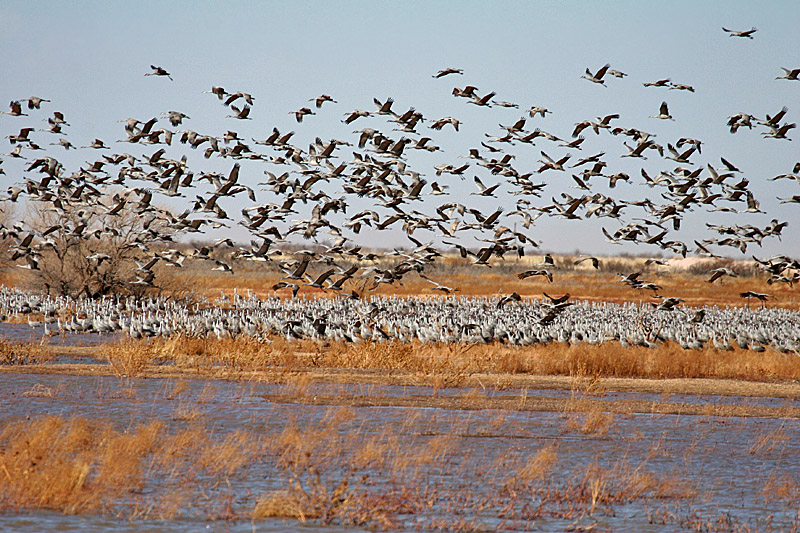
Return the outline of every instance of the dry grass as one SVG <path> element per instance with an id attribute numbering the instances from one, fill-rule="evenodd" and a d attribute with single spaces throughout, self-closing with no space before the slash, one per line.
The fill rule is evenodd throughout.
<path id="1" fill-rule="evenodd" d="M 511 421 L 481 418 L 474 423 L 466 419 L 454 423 L 418 413 L 366 430 L 359 423 L 353 408 L 331 408 L 322 417 L 276 420 L 255 431 L 238 430 L 217 435 L 201 423 L 178 424 L 159 421 L 123 428 L 108 420 L 46 416 L 7 424 L 0 431 L 0 512 L 46 509 L 70 514 L 101 513 L 140 519 L 171 519 L 199 512 L 208 520 L 277 519 L 371 529 L 407 528 L 411 519 L 421 529 L 485 527 L 477 517 L 491 516 L 508 521 L 506 528 L 525 529 L 540 519 L 576 520 L 599 515 L 612 515 L 619 506 L 652 502 L 680 504 L 693 501 L 699 494 L 684 472 L 657 473 L 649 468 L 649 460 L 669 455 L 647 453 L 647 442 L 640 445 L 645 452 L 641 459 L 633 461 L 622 447 L 614 459 L 589 452 L 583 457 L 561 452 L 557 443 L 544 444 L 527 455 L 514 445 L 493 450 L 491 462 L 481 452 L 474 454 L 471 437 L 490 434 L 509 435 Z M 793 506 L 800 498 L 795 478 L 777 473 L 764 482 L 763 499 Z M 269 471 L 270 487 L 255 492 L 241 481 L 254 475 L 260 482 Z M 707 446 L 701 432 L 687 450 L 687 469 L 695 449 Z M 174 390 L 163 390 L 178 403 L 188 396 L 178 384 Z M 649 443 L 651 449 L 663 449 L 664 442 Z M 443 516 L 463 520 L 445 525 Z M 672 517 L 658 515 L 658 520 L 671 521 Z"/>
<path id="2" fill-rule="evenodd" d="M 782 452 L 791 439 L 786 430 L 785 422 L 773 430 L 759 436 L 756 442 L 752 443 L 748 450 L 749 455 L 773 455 L 776 453 Z"/>
<path id="3" fill-rule="evenodd" d="M 54 358 L 54 354 L 47 344 L 39 343 L 22 343 L 10 342 L 0 337 L 0 365 L 24 365 L 39 364 L 47 362 Z"/>
<path id="4" fill-rule="evenodd" d="M 293 384 L 300 389 L 308 385 L 308 377 L 301 372 L 310 369 L 355 369 L 384 371 L 401 375 L 414 374 L 425 376 L 435 388 L 464 385 L 470 377 L 478 374 L 501 375 L 556 375 L 571 376 L 586 395 L 603 395 L 599 380 L 603 377 L 638 378 L 695 378 L 728 379 L 768 382 L 800 380 L 800 357 L 769 351 L 757 354 L 747 350 L 720 351 L 710 347 L 700 350 L 685 350 L 675 343 L 666 343 L 653 349 L 641 347 L 622 347 L 615 344 L 595 345 L 584 344 L 574 345 L 552 344 L 543 346 L 513 347 L 500 344 L 480 345 L 403 343 L 394 341 L 381 343 L 368 342 L 356 344 L 340 342 L 322 344 L 312 341 L 289 342 L 280 338 L 268 343 L 260 343 L 250 338 L 230 339 L 194 339 L 175 337 L 142 341 L 125 340 L 104 347 L 102 351 L 116 374 L 122 376 L 137 376 L 151 365 L 168 365 L 195 371 L 200 375 L 224 376 L 226 371 L 236 376 L 243 372 L 259 372 L 264 379 Z"/>
<path id="5" fill-rule="evenodd" d="M 113 344 L 107 344 L 102 352 L 103 356 L 108 363 L 115 375 L 119 377 L 136 377 L 142 375 L 149 365 L 153 364 L 157 357 L 156 345 L 152 342 L 144 341 L 138 341 L 128 338 L 124 338 Z"/>
<path id="6" fill-rule="evenodd" d="M 0 434 L 0 464 L 6 479 L 0 486 L 0 509 L 35 508 L 53 509 L 69 514 L 107 510 L 122 493 L 141 486 L 143 473 L 139 463 L 144 455 L 152 450 L 164 423 L 155 422 L 136 428 L 133 432 L 125 434 L 113 430 L 109 422 L 92 420 L 77 417 L 69 420 L 49 416 L 30 421 L 7 425 Z"/>
<path id="7" fill-rule="evenodd" d="M 767 504 L 774 501 L 779 501 L 783 502 L 790 507 L 796 507 L 800 501 L 800 484 L 792 475 L 775 472 L 770 475 L 765 482 L 762 491 L 762 496 Z"/>
<path id="8" fill-rule="evenodd" d="M 585 435 L 591 435 L 597 437 L 602 437 L 607 435 L 614 423 L 614 414 L 604 411 L 597 406 L 590 409 L 585 413 L 581 415 L 574 415 L 569 420 L 568 429 L 572 430 L 576 430 Z"/>

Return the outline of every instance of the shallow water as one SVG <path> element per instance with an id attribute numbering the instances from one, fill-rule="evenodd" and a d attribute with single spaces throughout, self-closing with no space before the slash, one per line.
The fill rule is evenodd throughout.
<path id="1" fill-rule="evenodd" d="M 108 334 L 90 333 L 73 333 L 65 332 L 54 335 L 46 334 L 44 325 L 33 327 L 25 323 L 6 323 L 0 322 L 0 337 L 8 341 L 18 343 L 45 343 L 52 346 L 96 346 L 119 340 L 122 336 L 121 332 Z M 51 325 L 48 331 L 53 333 L 57 331 L 56 325 Z"/>
<path id="2" fill-rule="evenodd" d="M 556 487 L 564 487 L 594 467 L 611 472 L 626 465 L 693 490 L 691 498 L 635 499 L 599 506 L 592 515 L 581 518 L 583 525 L 597 521 L 599 528 L 614 530 L 679 530 L 692 515 L 712 520 L 724 515 L 738 523 L 763 528 L 766 517 L 772 514 L 772 525 L 778 529 L 789 528 L 797 518 L 796 506 L 780 500 L 765 503 L 763 489 L 770 476 L 800 481 L 800 442 L 794 436 L 800 434 L 800 421 L 729 417 L 708 417 L 642 414 L 614 415 L 607 432 L 583 434 L 578 428 L 587 415 L 552 412 L 476 411 L 397 407 L 332 408 L 327 406 L 270 403 L 263 396 L 288 391 L 283 385 L 200 380 L 121 379 L 110 377 L 8 374 L 2 376 L 0 423 L 46 415 L 111 418 L 123 429 L 153 419 L 163 420 L 172 431 L 200 421 L 219 440 L 239 429 L 268 436 L 277 434 L 292 422 L 306 428 L 324 424 L 338 412 L 345 413 L 334 427 L 337 433 L 366 441 L 389 430 L 401 440 L 401 449 L 418 450 L 445 442 L 458 453 L 450 453 L 411 474 L 405 472 L 389 477 L 386 471 L 365 472 L 374 476 L 369 487 L 390 489 L 410 480 L 437 488 L 444 495 L 438 504 L 421 514 L 397 515 L 403 530 L 466 518 L 491 529 L 502 526 L 513 529 L 562 530 L 575 520 L 550 514 L 531 520 L 502 520 L 490 501 L 503 491 L 519 460 L 524 462 L 547 445 L 556 447 L 557 465 L 550 475 Z M 293 520 L 274 519 L 215 522 L 207 520 L 199 509 L 189 509 L 181 519 L 167 521 L 129 521 L 106 516 L 65 516 L 51 511 L 0 515 L 0 528 L 17 531 L 164 530 L 180 531 L 217 530 L 277 531 L 300 526 Z M 252 465 L 226 482 L 238 494 L 256 494 L 285 487 L 286 477 L 268 461 Z M 311 385 L 305 394 L 398 395 L 430 395 L 431 388 L 352 385 Z M 786 405 L 786 399 L 737 399 L 747 404 Z M 709 398 L 671 395 L 670 401 L 719 401 L 719 397 Z M 625 393 L 608 396 L 652 400 L 655 395 Z M 569 395 L 569 391 L 530 391 L 551 396 Z M 437 394 L 456 394 L 465 390 L 438 390 Z M 651 524 L 660 517 L 669 517 L 666 524 Z M 254 502 L 241 503 L 242 514 Z M 158 491 L 159 480 L 154 479 L 151 490 Z M 337 525 L 329 530 L 353 530 Z M 730 396 L 723 401 L 736 403 L 737 398 Z M 192 417 L 180 414 L 190 408 Z M 453 509 L 468 515 L 458 517 Z"/>

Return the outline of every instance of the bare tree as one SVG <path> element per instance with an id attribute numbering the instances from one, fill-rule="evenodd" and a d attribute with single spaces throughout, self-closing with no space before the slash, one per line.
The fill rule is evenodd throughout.
<path id="1" fill-rule="evenodd" d="M 35 235 L 35 243 L 29 252 L 37 256 L 36 267 L 31 269 L 32 286 L 51 294 L 96 297 L 111 294 L 141 294 L 149 290 L 158 289 L 155 265 L 158 261 L 157 252 L 172 238 L 168 223 L 170 215 L 167 211 L 153 208 L 141 213 L 131 209 L 113 213 L 100 198 L 91 203 L 85 202 L 64 205 L 58 210 L 48 203 L 32 202 L 29 206 L 30 215 L 25 228 Z"/>

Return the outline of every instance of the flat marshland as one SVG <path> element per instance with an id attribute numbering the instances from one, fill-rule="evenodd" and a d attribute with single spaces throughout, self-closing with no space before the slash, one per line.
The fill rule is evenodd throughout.
<path id="1" fill-rule="evenodd" d="M 800 525 L 800 468 L 796 435 L 800 427 L 800 357 L 774 350 L 718 349 L 710 342 L 700 350 L 687 350 L 670 341 L 654 347 L 554 342 L 538 345 L 318 341 L 309 339 L 191 338 L 184 336 L 136 340 L 122 336 L 65 334 L 43 337 L 21 319 L 2 325 L 0 347 L 3 409 L 0 424 L 0 528 L 33 531 L 44 523 L 73 528 L 275 531 L 311 526 L 334 529 L 557 530 L 682 530 L 715 531 L 796 530 Z M 449 282 L 468 294 L 486 295 L 516 291 L 525 298 L 568 293 L 579 299 L 649 302 L 647 296 L 617 284 L 615 274 L 576 271 L 562 274 L 554 284 L 531 280 L 500 288 L 490 275 Z M 692 305 L 704 305 L 726 293 L 731 304 L 758 280 L 734 278 L 721 288 L 692 273 L 667 272 L 647 274 Z M 209 297 L 235 289 L 230 278 L 212 276 L 199 284 Z M 797 308 L 797 291 L 789 287 L 767 306 Z M 430 294 L 422 279 L 396 287 L 400 296 Z"/>

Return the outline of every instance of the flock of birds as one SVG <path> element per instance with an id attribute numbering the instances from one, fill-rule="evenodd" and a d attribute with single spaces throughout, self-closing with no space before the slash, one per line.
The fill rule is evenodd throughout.
<path id="1" fill-rule="evenodd" d="M 654 348 L 661 343 L 674 342 L 688 350 L 700 350 L 707 346 L 719 350 L 748 349 L 759 353 L 769 349 L 783 353 L 800 353 L 800 313 L 786 309 L 706 306 L 702 308 L 680 307 L 666 313 L 647 304 L 569 301 L 569 295 L 520 301 L 519 297 L 474 297 L 432 296 L 423 299 L 373 296 L 362 300 L 344 298 L 282 299 L 275 297 L 260 299 L 253 292 L 244 297 L 235 293 L 231 299 L 223 295 L 215 301 L 198 301 L 190 304 L 163 297 L 106 297 L 95 299 L 48 296 L 2 287 L 0 291 L 0 319 L 14 314 L 41 315 L 39 320 L 28 319 L 30 327 L 43 329 L 46 334 L 92 332 L 106 334 L 122 332 L 134 338 L 181 335 L 192 337 L 234 338 L 244 336 L 267 342 L 276 337 L 294 340 L 361 342 L 484 343 L 499 342 L 517 346 L 557 343 L 569 344 L 618 342 L 622 347 L 635 346 Z"/>
<path id="2" fill-rule="evenodd" d="M 44 206 L 54 222 L 43 227 L 9 222 L 0 226 L 0 236 L 10 242 L 11 258 L 19 267 L 37 271 L 49 251 L 68 241 L 98 242 L 98 250 L 85 257 L 96 274 L 118 267 L 113 256 L 100 250 L 102 243 L 121 238 L 119 226 L 108 221 L 134 216 L 141 226 L 122 246 L 138 255 L 126 289 L 158 287 L 156 265 L 182 268 L 187 260 L 214 263 L 213 270 L 232 272 L 242 260 L 275 263 L 285 275 L 271 288 L 296 295 L 303 286 L 328 291 L 368 291 L 415 273 L 431 283 L 431 290 L 449 295 L 458 290 L 431 279 L 425 272 L 441 255 L 443 247 L 451 247 L 472 264 L 488 267 L 508 253 L 521 255 L 540 244 L 527 232 L 542 215 L 566 219 L 608 218 L 620 222 L 618 230 L 601 229 L 608 241 L 653 245 L 669 253 L 720 257 L 719 249 L 729 247 L 744 253 L 767 238 L 779 238 L 789 222 L 773 219 L 763 226 L 706 224 L 715 237 L 687 243 L 675 237 L 686 214 L 696 209 L 732 214 L 764 212 L 738 167 L 723 156 L 718 164 L 698 162 L 704 142 L 687 136 L 661 144 L 652 131 L 621 125 L 619 113 L 579 121 L 567 135 L 547 132 L 534 120 L 544 121 L 550 110 L 537 104 L 526 109 L 526 115 L 489 133 L 457 161 L 446 156 L 428 172 L 412 167 L 409 153 L 441 153 L 433 134 L 449 127 L 458 133 L 462 121 L 453 117 L 427 117 L 413 107 L 397 109 L 392 98 L 373 99 L 374 109 L 344 112 L 342 122 L 348 125 L 374 117 L 349 140 L 317 138 L 305 148 L 292 141 L 295 132 L 273 129 L 265 138 L 246 140 L 233 129 L 212 136 L 184 127 L 189 115 L 172 109 L 150 119 L 124 118 L 122 142 L 140 150 L 138 155 L 111 150 L 112 144 L 97 138 L 79 149 L 103 154 L 70 173 L 42 144 L 69 151 L 77 148 L 66 138 L 67 119 L 62 112 L 42 112 L 50 100 L 34 96 L 11 101 L 2 126 L 16 131 L 6 137 L 14 148 L 3 157 L 20 162 L 23 180 L 7 188 L 3 202 L 28 200 Z M 622 182 L 633 184 L 635 176 L 612 170 L 612 161 L 603 151 L 579 158 L 590 132 L 622 138 L 623 158 L 657 157 L 675 164 L 653 176 L 641 167 L 642 184 L 660 193 L 657 198 L 618 199 L 597 190 L 599 181 L 614 189 Z M 726 125 L 732 134 L 759 128 L 764 138 L 786 140 L 796 125 L 787 121 L 787 107 L 762 117 L 745 112 L 732 113 Z M 169 244 L 189 234 L 230 227 L 231 222 L 244 227 L 254 238 L 247 247 L 224 238 L 190 250 Z M 366 251 L 356 241 L 359 232 L 388 230 L 401 226 L 410 246 L 381 254 Z M 225 117 L 235 121 L 252 120 L 255 96 L 215 86 L 206 92 L 232 111 Z M 800 263 L 780 254 L 756 263 L 770 275 L 769 284 L 800 281 Z M 497 94 L 466 85 L 453 88 L 453 97 L 477 107 L 521 109 L 518 104 L 496 99 Z M 431 205 L 431 196 L 444 196 L 478 166 L 484 177 L 472 176 L 477 207 L 451 200 Z M 170 153 L 181 144 L 202 152 L 205 159 L 232 160 L 226 173 L 191 170 L 186 151 L 179 157 Z M 559 173 L 569 173 L 579 196 L 563 192 L 542 205 L 540 201 L 548 182 L 536 180 Z M 560 322 L 564 310 L 569 317 L 591 315 L 593 304 L 550 301 L 556 315 L 541 325 L 537 312 L 534 324 L 548 328 Z M 457 304 L 501 311 L 511 302 L 526 310 L 511 294 L 498 302 L 440 299 L 431 304 L 442 312 Z M 298 125 L 338 101 L 324 93 L 291 113 Z M 606 80 L 629 76 L 607 64 L 596 70 L 587 68 L 582 78 L 607 88 Z M 517 169 L 515 147 L 540 153 L 539 168 Z M 351 311 L 356 304 L 343 301 L 284 304 L 288 307 L 310 305 L 304 316 L 321 317 L 315 310 L 330 305 Z M 644 87 L 694 93 L 695 87 L 666 78 L 644 83 Z M 236 223 L 221 204 L 242 194 L 251 200 Z M 258 192 L 244 177 L 243 165 L 267 164 Z M 520 280 L 537 275 L 553 281 L 552 260 L 547 257 L 537 268 L 518 274 Z M 154 201 L 160 196 L 182 199 L 191 206 L 178 215 Z M 424 336 L 385 322 L 377 330 L 399 339 Z M 441 329 L 457 339 L 478 335 L 470 322 Z M 636 273 L 622 276 L 621 282 L 658 294 L 660 286 L 641 281 Z M 485 210 L 486 198 L 515 199 L 515 210 Z M 314 336 L 308 326 L 266 327 L 262 321 L 257 328 Z M 799 162 L 771 179 L 800 182 Z M 390 300 L 371 304 L 383 310 L 428 305 Z M 147 333 L 149 328 L 130 320 L 116 325 L 133 335 Z M 672 311 L 681 299 L 661 296 L 655 311 Z M 623 338 L 620 333 L 577 331 L 585 339 Z M 95 300 L 108 295 L 88 282 L 78 292 Z M 464 75 L 461 69 L 447 67 L 432 76 L 438 80 Z M 665 100 L 651 119 L 675 121 Z M 12 122 L 41 114 L 45 129 Z M 173 79 L 167 70 L 153 64 L 146 75 Z M 229 320 L 221 310 L 217 322 L 198 312 L 195 320 L 225 324 Z M 739 32 L 722 28 L 732 36 L 752 39 L 756 29 Z M 297 237 L 314 245 L 304 249 L 285 245 Z M 783 80 L 798 81 L 799 69 L 784 69 Z M 749 291 L 740 296 L 764 301 L 770 295 Z M 465 244 L 470 234 L 481 243 L 476 251 Z M 710 282 L 735 272 L 712 271 Z M 175 324 L 164 317 L 154 333 L 163 334 L 165 323 Z M 778 200 L 800 204 L 800 194 Z M 276 305 L 274 299 L 258 305 L 251 298 L 247 306 Z M 275 201 L 257 202 L 265 190 Z M 351 204 L 367 203 L 366 208 L 354 213 Z M 333 319 L 326 321 L 329 331 L 339 331 Z M 586 256 L 593 266 L 598 269 L 599 259 Z M 707 333 L 684 337 L 707 340 Z M 197 191 L 207 181 L 208 192 Z M 361 329 L 372 327 L 361 319 Z M 640 209 L 642 217 L 629 216 Z"/>

